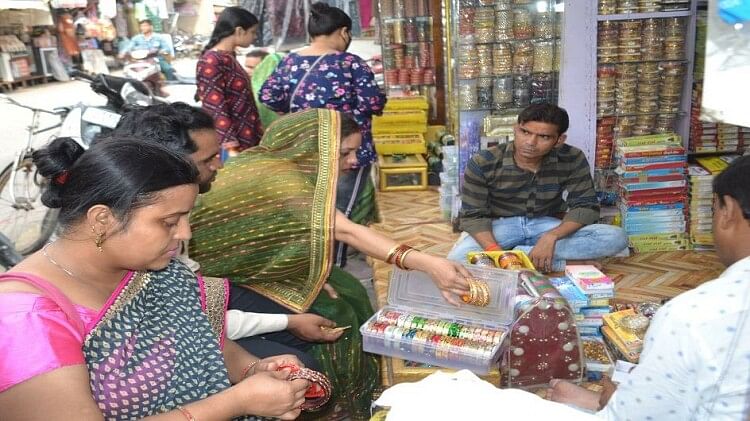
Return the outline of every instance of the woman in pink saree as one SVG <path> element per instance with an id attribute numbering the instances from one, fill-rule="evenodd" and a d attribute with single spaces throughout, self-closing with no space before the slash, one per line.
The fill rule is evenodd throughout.
<path id="1" fill-rule="evenodd" d="M 33 156 L 41 175 L 50 180 L 42 200 L 49 208 L 60 208 L 61 236 L 0 277 L 0 420 L 101 419 L 215 420 L 259 416 L 296 419 L 309 383 L 305 380 L 288 380 L 290 372 L 279 367 L 299 363 L 293 355 L 258 359 L 223 337 L 228 285 L 223 281 L 198 279 L 188 268 L 174 258 L 180 243 L 191 238 L 188 216 L 198 192 L 197 171 L 193 164 L 161 146 L 143 140 L 123 138 L 103 140 L 85 152 L 70 138 L 59 138 Z"/>

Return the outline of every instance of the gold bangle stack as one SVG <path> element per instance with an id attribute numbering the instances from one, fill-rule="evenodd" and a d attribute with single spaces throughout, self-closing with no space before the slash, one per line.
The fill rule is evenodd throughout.
<path id="1" fill-rule="evenodd" d="M 484 281 L 482 281 L 472 278 L 467 279 L 469 286 L 469 294 L 461 297 L 464 302 L 468 304 L 480 307 L 484 307 L 488 305 L 490 301 L 490 292 L 488 284 Z"/>
<path id="2" fill-rule="evenodd" d="M 406 256 L 410 253 L 416 249 L 404 244 L 400 244 L 395 246 L 389 250 L 385 260 L 387 264 L 394 264 L 403 270 L 408 270 L 404 263 Z"/>

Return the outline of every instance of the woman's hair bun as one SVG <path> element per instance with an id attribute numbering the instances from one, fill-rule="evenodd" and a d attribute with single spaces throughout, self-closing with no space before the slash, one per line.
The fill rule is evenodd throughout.
<path id="1" fill-rule="evenodd" d="M 326 13 L 327 10 L 331 8 L 330 7 L 329 5 L 323 2 L 315 2 L 317 3 L 313 3 L 310 7 L 311 13 L 311 15 L 316 16 Z"/>
<path id="2" fill-rule="evenodd" d="M 49 182 L 42 196 L 42 203 L 49 208 L 57 208 L 61 207 L 61 190 L 68 178 L 70 170 L 78 159 L 82 156 L 85 151 L 76 141 L 69 137 L 59 137 L 44 148 L 36 151 L 32 155 L 32 159 L 40 175 L 48 180 Z"/>

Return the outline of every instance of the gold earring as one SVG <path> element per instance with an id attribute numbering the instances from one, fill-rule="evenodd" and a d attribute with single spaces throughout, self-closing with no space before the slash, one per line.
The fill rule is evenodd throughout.
<path id="1" fill-rule="evenodd" d="M 102 243 L 103 245 L 104 239 L 104 233 L 96 233 L 95 227 L 91 226 L 92 231 L 96 236 L 95 240 L 95 244 L 99 252 L 103 252 Z"/>

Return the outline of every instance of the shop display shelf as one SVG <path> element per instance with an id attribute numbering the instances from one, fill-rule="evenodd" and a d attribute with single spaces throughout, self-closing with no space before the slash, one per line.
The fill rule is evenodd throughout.
<path id="1" fill-rule="evenodd" d="M 661 112 L 639 113 L 617 114 L 610 113 L 606 114 L 597 114 L 597 119 L 612 117 L 629 117 L 642 116 L 665 115 L 679 115 L 683 116 L 689 113 L 682 111 L 676 112 Z"/>
<path id="2" fill-rule="evenodd" d="M 489 45 L 505 43 L 517 43 L 529 41 L 530 42 L 556 41 L 560 41 L 560 37 L 554 36 L 556 37 L 546 38 L 538 37 L 522 39 L 513 39 L 500 41 L 494 40 L 496 41 L 480 42 L 474 41 L 470 39 L 464 38 L 458 40 L 458 44 L 463 45 Z"/>
<path id="3" fill-rule="evenodd" d="M 608 15 L 597 15 L 597 21 L 611 21 L 634 20 L 656 18 L 690 17 L 692 14 L 691 10 L 686 10 L 682 11 L 657 12 L 641 13 L 631 13 Z"/>
<path id="4" fill-rule="evenodd" d="M 671 63 L 688 63 L 688 60 L 684 59 L 660 59 L 658 60 L 648 60 L 628 61 L 624 61 L 606 62 L 600 62 L 599 65 L 605 65 L 626 64 L 654 63 L 668 62 Z"/>

